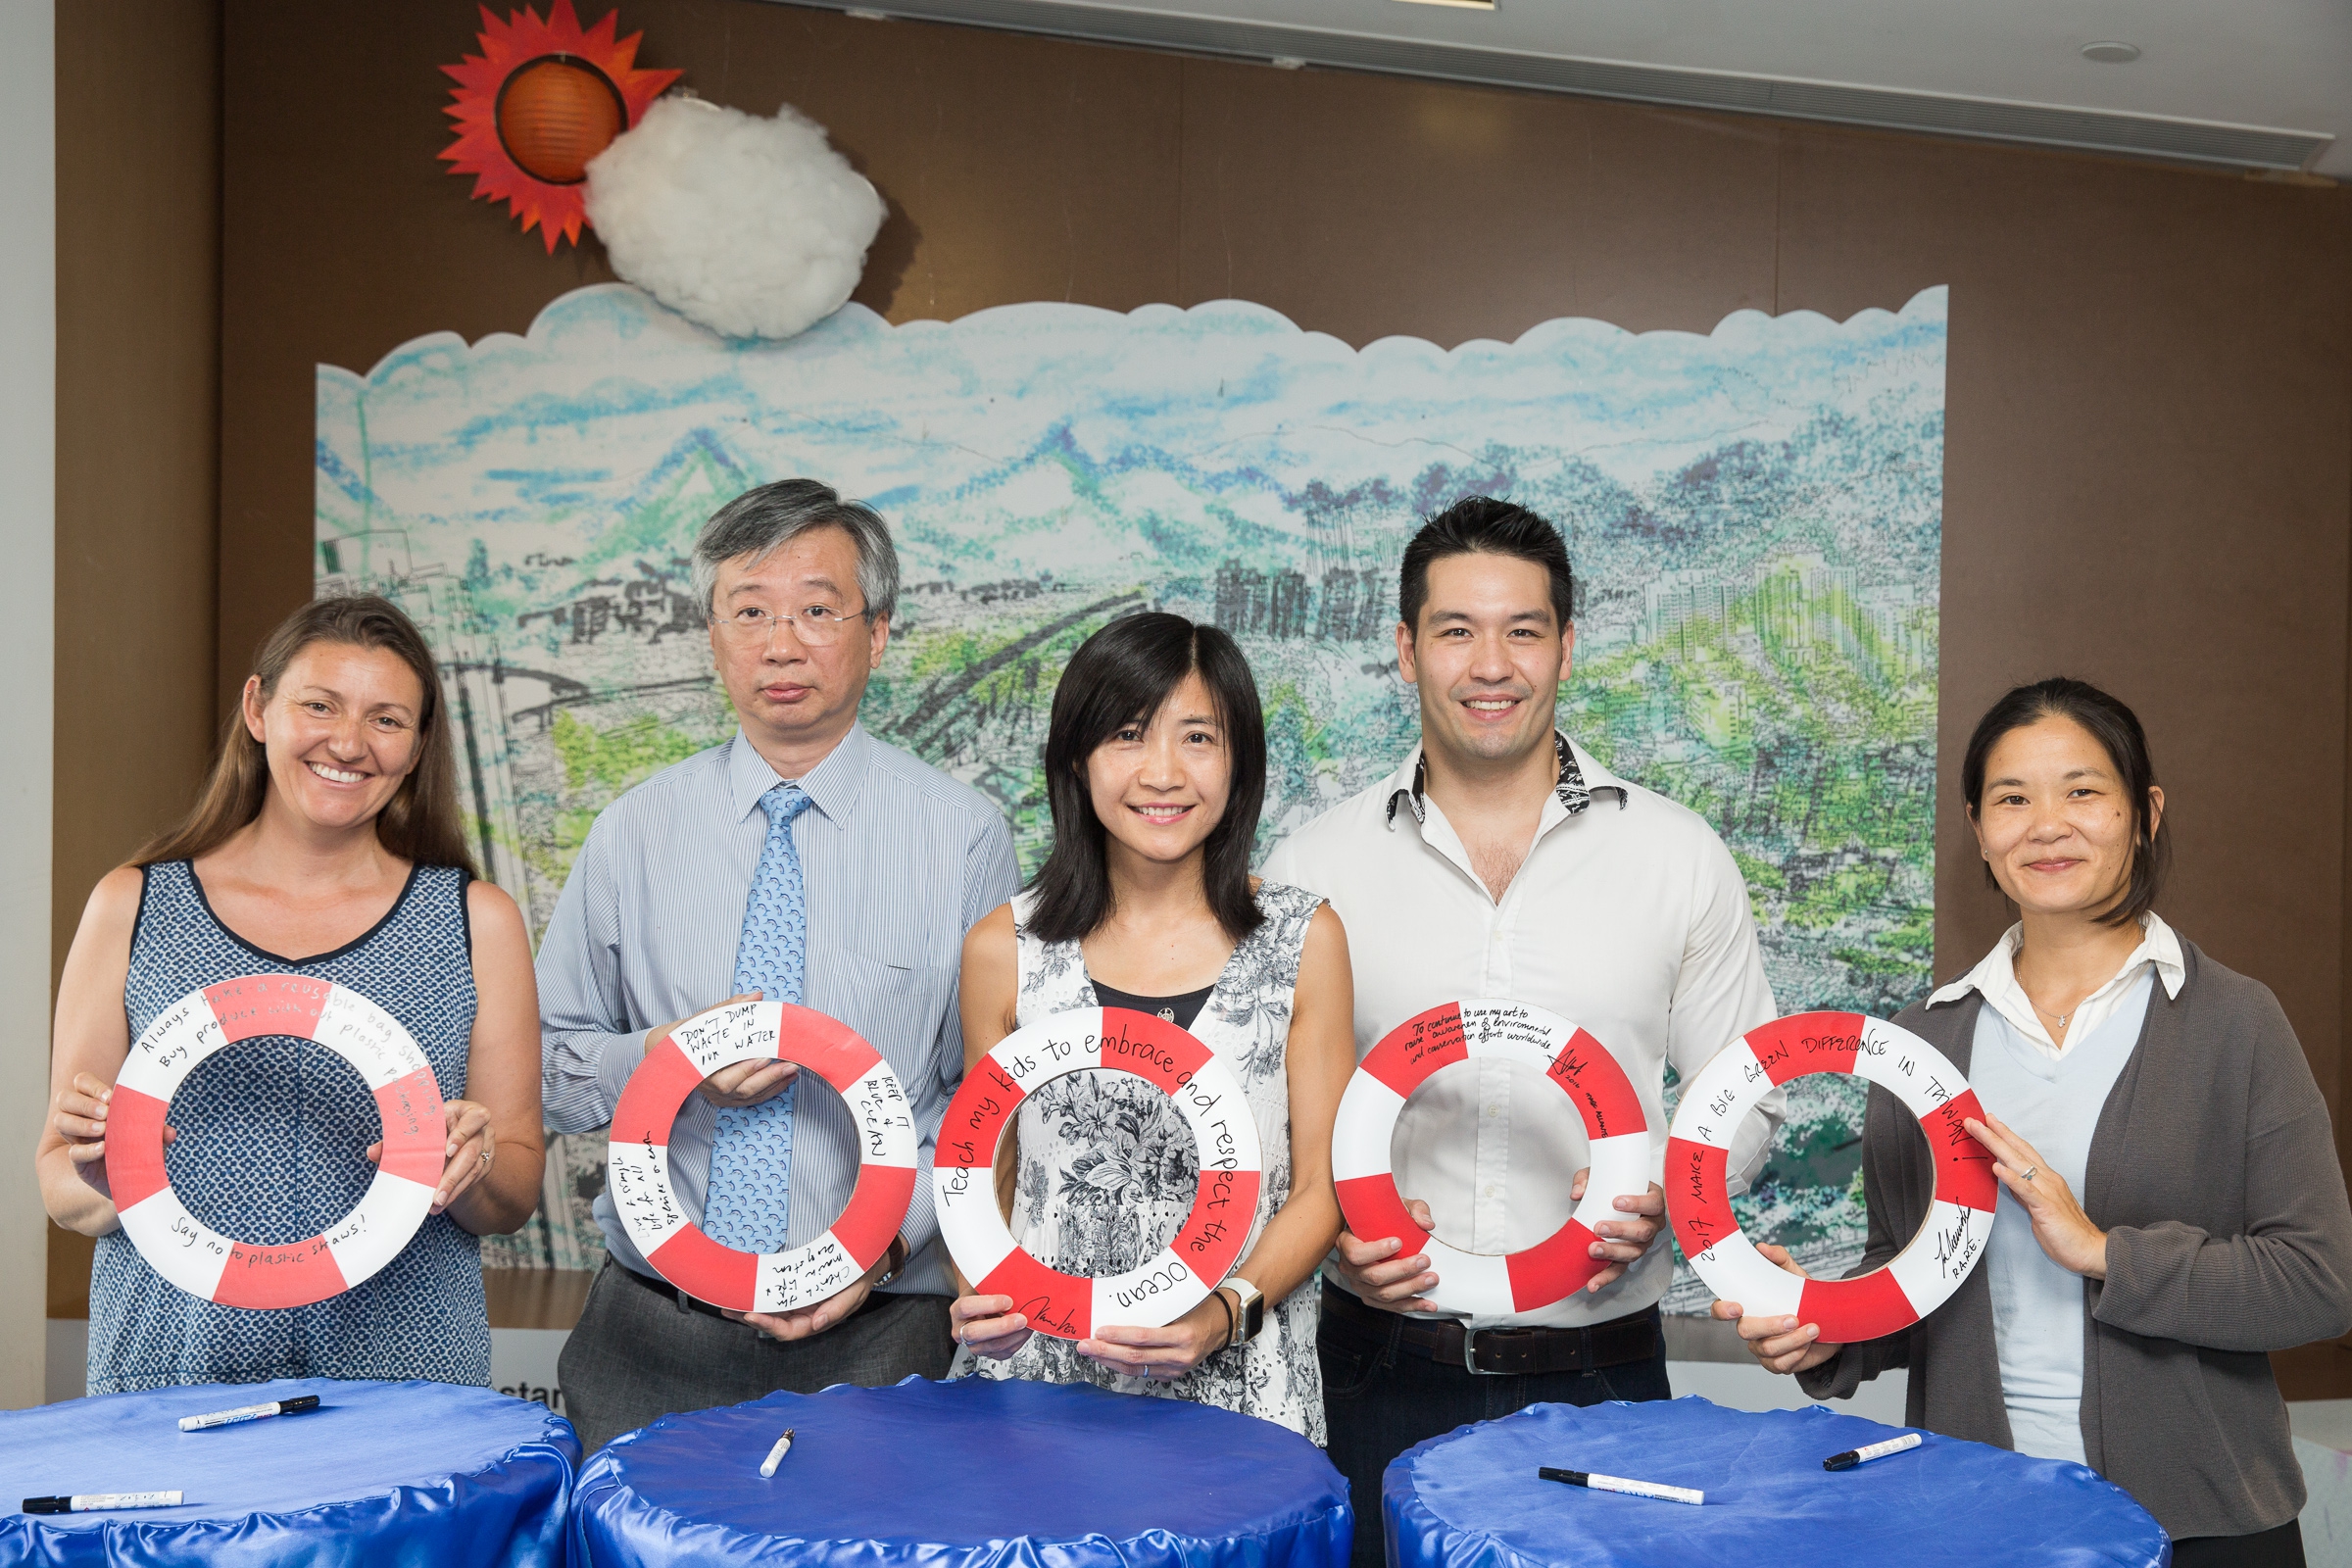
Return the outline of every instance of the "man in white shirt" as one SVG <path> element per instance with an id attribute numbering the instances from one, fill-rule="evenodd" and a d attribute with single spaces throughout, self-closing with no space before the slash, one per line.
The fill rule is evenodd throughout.
<path id="1" fill-rule="evenodd" d="M 1691 810 L 1611 774 L 1554 727 L 1554 705 L 1574 649 L 1572 570 L 1558 530 L 1508 502 L 1473 496 L 1427 522 L 1403 554 L 1396 647 L 1400 675 L 1418 689 L 1423 741 L 1391 777 L 1313 820 L 1275 850 L 1265 876 L 1323 894 L 1347 923 L 1354 974 L 1358 1058 L 1400 1022 L 1443 1003 L 1485 996 L 1539 1005 L 1584 1027 L 1623 1064 L 1640 1097 L 1660 1175 L 1667 1133 L 1661 1091 L 1668 1061 L 1686 1081 L 1729 1041 L 1776 1015 L 1740 873 L 1711 827 Z M 1664 1203 L 1654 1179 L 1646 1196 L 1622 1196 L 1592 1253 L 1610 1264 L 1572 1298 L 1512 1316 L 1464 1317 L 1427 1299 L 1440 1280 L 1399 1239 L 1342 1236 L 1326 1267 L 1321 1348 L 1332 1459 L 1348 1477 L 1355 1510 L 1357 1568 L 1384 1562 L 1379 1479 L 1388 1462 L 1417 1442 L 1535 1403 L 1670 1397 L 1657 1303 L 1671 1277 L 1670 1248 L 1654 1247 Z M 1572 1102 L 1532 1070 L 1485 1057 L 1441 1068 L 1404 1108 L 1395 1140 L 1397 1185 L 1426 1228 L 1468 1251 L 1502 1254 L 1534 1246 L 1562 1226 L 1582 1193 L 1587 1137 Z M 1743 1130 L 1730 1163 L 1741 1186 L 1759 1165 L 1784 1102 L 1777 1093 Z"/>

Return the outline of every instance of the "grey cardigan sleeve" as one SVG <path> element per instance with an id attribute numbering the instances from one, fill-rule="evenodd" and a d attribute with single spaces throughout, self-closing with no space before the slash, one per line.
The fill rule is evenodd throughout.
<path id="1" fill-rule="evenodd" d="M 1863 1171 L 1868 1222 L 1865 1253 L 1842 1278 L 1855 1278 L 1890 1262 L 1908 1242 L 1916 1224 L 1898 1225 L 1892 1206 L 1906 1201 L 1918 1182 L 1916 1137 L 1904 1137 L 1917 1125 L 1897 1099 L 1875 1084 L 1869 1090 L 1865 1122 Z M 1881 1339 L 1845 1345 L 1831 1358 L 1796 1375 L 1800 1387 L 1812 1397 L 1850 1397 L 1864 1382 L 1907 1364 L 1911 1332 L 1907 1330 Z"/>
<path id="2" fill-rule="evenodd" d="M 2126 1332 L 2218 1350 L 2251 1352 L 2283 1349 L 2352 1332 L 2352 1216 L 2327 1107 L 2290 1026 L 2268 989 L 2257 988 L 2244 1024 L 2253 1034 L 2247 1116 L 2240 1148 L 2220 1148 L 2223 1129 L 2209 1129 L 2197 1147 L 2176 1151 L 2220 1181 L 2243 1172 L 2245 1233 L 2220 1237 L 2177 1220 L 2109 1230 L 2106 1250 L 2107 1277 L 2092 1315 L 2103 1324 Z"/>

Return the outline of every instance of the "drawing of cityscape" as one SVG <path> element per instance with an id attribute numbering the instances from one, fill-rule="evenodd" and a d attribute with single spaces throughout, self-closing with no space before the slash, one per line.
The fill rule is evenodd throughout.
<path id="1" fill-rule="evenodd" d="M 364 374 L 321 365 L 318 379 L 318 588 L 386 592 L 419 619 L 443 660 L 481 858 L 541 931 L 594 814 L 636 781 L 732 732 L 687 575 L 692 537 L 714 506 L 759 481 L 808 473 L 879 507 L 897 532 L 907 586 L 862 714 L 868 729 L 980 789 L 1005 808 L 1029 870 L 1048 838 L 1039 758 L 1054 678 L 1076 644 L 1114 615 L 1159 607 L 1225 626 L 1250 656 L 1265 703 L 1272 769 L 1259 848 L 1393 769 L 1416 737 L 1415 706 L 1395 673 L 1396 562 L 1421 517 L 1471 492 L 1512 497 L 1562 524 L 1579 577 L 1577 657 L 1560 722 L 1620 774 L 1688 804 L 1718 827 L 1745 873 L 1782 1010 L 1838 1007 L 1890 1015 L 1927 989 L 1931 953 L 1945 290 L 1845 320 L 1740 312 L 1703 336 L 1555 319 L 1507 344 L 1387 339 L 1358 350 L 1244 302 L 1116 313 L 1041 303 L 895 327 L 856 305 L 782 345 L 719 341 L 618 284 L 555 301 L 524 336 L 417 338 Z M 1797 1084 L 1789 1122 L 1741 1216 L 1815 1267 L 1841 1267 L 1861 1250 L 1859 1081 L 1814 1078 Z M 562 1139 L 541 1219 L 484 1251 L 493 1262 L 591 1268 L 602 1255 L 586 1207 L 602 1180 L 602 1138 Z M 1669 1309 L 1704 1310 L 1705 1288 L 1682 1268 Z"/>

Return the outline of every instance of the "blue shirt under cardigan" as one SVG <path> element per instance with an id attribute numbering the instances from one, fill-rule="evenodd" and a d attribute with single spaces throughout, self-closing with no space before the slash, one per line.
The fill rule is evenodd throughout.
<path id="1" fill-rule="evenodd" d="M 2041 1248 L 2025 1207 L 2003 1186 L 1986 1253 L 2002 1390 L 2016 1451 L 2039 1457 L 2086 1463 L 2080 1418 L 2083 1367 L 2082 1278 L 2053 1261 Z M 2062 1053 L 2054 1058 L 2026 1038 L 1997 1008 L 1986 1004 L 1978 1015 L 1969 1080 L 1982 1105 L 2035 1150 L 2046 1171 L 2060 1177 L 2078 1197 L 2083 1192 L 2092 1135 L 2114 1085 L 2140 1040 L 2156 973 L 2144 964 L 2109 1015 L 2079 1038 L 2070 1033 Z"/>
<path id="2" fill-rule="evenodd" d="M 1018 867 L 1004 814 L 978 793 L 857 727 L 799 782 L 814 803 L 791 826 L 805 872 L 808 916 L 807 1005 L 846 1023 L 875 1047 L 902 1080 L 920 1135 L 917 1187 L 903 1230 L 910 1250 L 894 1292 L 952 1295 L 928 1181 L 939 1121 L 962 1075 L 962 1039 L 956 999 L 964 933 L 1018 890 Z M 584 1133 L 606 1126 L 643 1052 L 646 1031 L 727 999 L 746 902 L 767 829 L 759 798 L 781 779 L 739 731 L 731 740 L 655 774 L 599 814 L 571 870 L 537 956 L 547 1123 L 556 1132 Z M 854 1127 L 842 1100 L 822 1087 L 797 1096 L 788 1248 L 814 1241 L 847 1202 L 858 1162 Z M 684 1208 L 699 1220 L 706 1196 L 714 1110 L 703 1098 L 689 1096 L 671 1134 L 667 1168 Z M 594 1212 L 613 1257 L 644 1275 L 655 1275 L 619 1223 L 608 1192 L 597 1199 Z"/>

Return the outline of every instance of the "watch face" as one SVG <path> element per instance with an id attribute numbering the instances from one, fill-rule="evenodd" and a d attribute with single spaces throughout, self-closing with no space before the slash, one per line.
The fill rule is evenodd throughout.
<path id="1" fill-rule="evenodd" d="M 1254 1338 L 1262 1328 L 1265 1300 L 1264 1294 L 1247 1281 L 1236 1278 L 1227 1282 L 1227 1287 L 1240 1307 L 1235 1336 L 1237 1342 L 1247 1341 Z"/>

